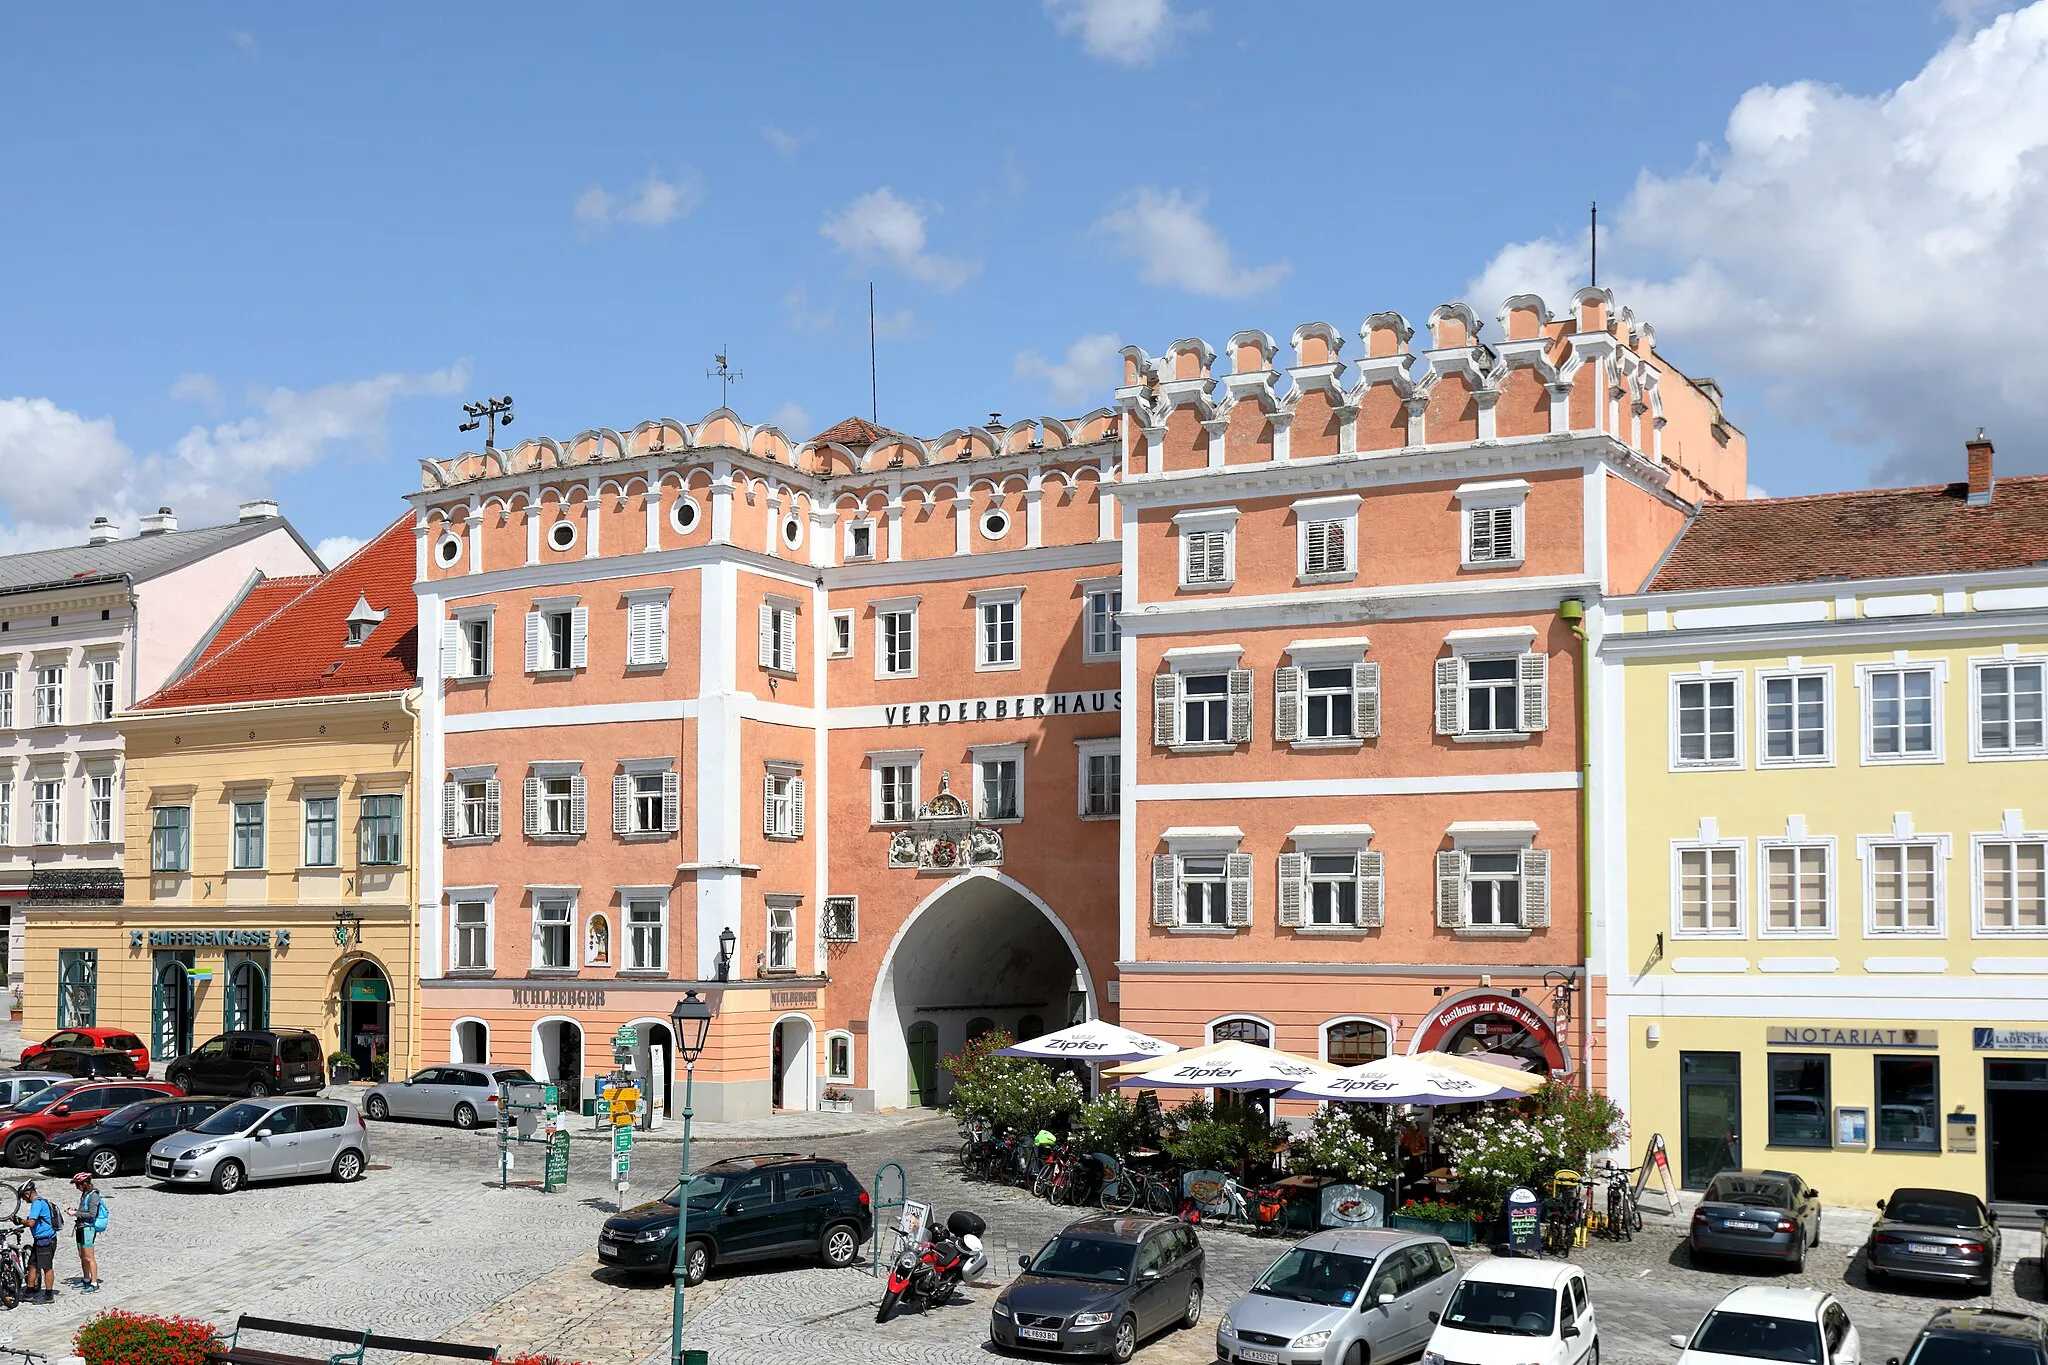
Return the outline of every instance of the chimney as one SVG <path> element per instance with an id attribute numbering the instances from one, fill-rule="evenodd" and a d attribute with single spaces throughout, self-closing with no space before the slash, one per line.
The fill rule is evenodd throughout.
<path id="1" fill-rule="evenodd" d="M 274 499 L 259 499 L 240 502 L 238 509 L 238 523 L 279 517 L 279 505 Z"/>
<path id="2" fill-rule="evenodd" d="M 178 527 L 176 515 L 169 506 L 161 506 L 156 513 L 142 516 L 140 526 L 140 535 L 145 536 L 176 531 Z"/>
<path id="3" fill-rule="evenodd" d="M 1966 442 L 1968 495 L 1967 500 L 1968 505 L 1987 505 L 1991 502 L 1993 486 L 1993 446 L 1983 429 L 1979 427 L 1974 438 Z"/>
<path id="4" fill-rule="evenodd" d="M 107 516 L 101 515 L 95 517 L 88 530 L 87 545 L 102 545 L 117 539 L 119 535 L 118 528 Z"/>

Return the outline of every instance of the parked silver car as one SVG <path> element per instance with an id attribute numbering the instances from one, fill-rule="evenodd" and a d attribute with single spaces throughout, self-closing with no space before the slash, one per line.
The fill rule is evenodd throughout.
<path id="1" fill-rule="evenodd" d="M 208 1184 L 221 1193 L 234 1192 L 247 1182 L 325 1174 L 345 1183 L 360 1178 L 368 1164 L 369 1136 L 358 1112 L 346 1104 L 315 1097 L 238 1100 L 192 1128 L 156 1142 L 149 1151 L 145 1172 L 154 1179 L 177 1184 Z"/>
<path id="2" fill-rule="evenodd" d="M 1345 1365 L 1402 1358 L 1422 1349 L 1462 1272 L 1443 1238 L 1391 1230 L 1339 1229 L 1316 1233 L 1283 1254 L 1219 1320 L 1216 1342 L 1217 1360 L 1262 1365 Z"/>
<path id="3" fill-rule="evenodd" d="M 449 1065 L 426 1068 L 402 1082 L 380 1084 L 368 1090 L 363 1102 L 363 1113 L 368 1119 L 410 1118 L 452 1122 L 465 1130 L 483 1122 L 495 1124 L 500 1100 L 499 1083 L 530 1084 L 535 1081 L 525 1069 L 508 1065 Z"/>
<path id="4" fill-rule="evenodd" d="M 65 1074 L 49 1071 L 33 1071 L 9 1070 L 0 1072 L 0 1108 L 13 1108 L 22 1100 L 55 1083 L 73 1079 Z"/>

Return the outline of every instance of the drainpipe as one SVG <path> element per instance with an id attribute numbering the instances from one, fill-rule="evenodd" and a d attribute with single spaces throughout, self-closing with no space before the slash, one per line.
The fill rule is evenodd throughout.
<path id="1" fill-rule="evenodd" d="M 406 1063 L 409 1075 L 418 1071 L 420 1056 L 421 995 L 419 965 L 419 919 L 422 911 L 420 867 L 423 861 L 416 847 L 413 859 L 408 909 L 407 960 L 409 1005 L 406 1013 L 408 1032 Z M 424 698 L 418 690 L 409 689 L 399 695 L 400 709 L 411 719 L 411 745 L 413 753 L 413 805 L 423 820 L 429 808 L 425 800 L 425 773 L 423 767 L 424 716 L 413 703 L 415 697 Z"/>
<path id="2" fill-rule="evenodd" d="M 1566 598 L 1559 605 L 1559 617 L 1578 641 L 1577 680 L 1577 735 L 1580 765 L 1579 815 L 1581 820 L 1579 881 L 1581 897 L 1581 927 L 1585 966 L 1580 985 L 1579 1027 L 1582 1088 L 1591 1090 L 1591 972 L 1590 967 L 1593 948 L 1593 921 L 1591 899 L 1593 844 L 1592 790 L 1593 772 L 1590 750 L 1590 706 L 1592 686 L 1591 647 L 1584 623 L 1584 603 L 1580 598 Z"/>

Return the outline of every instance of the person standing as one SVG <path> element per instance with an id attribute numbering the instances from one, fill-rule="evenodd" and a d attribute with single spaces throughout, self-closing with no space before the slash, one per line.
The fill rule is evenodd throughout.
<path id="1" fill-rule="evenodd" d="M 14 1221 L 31 1229 L 32 1247 L 28 1272 L 28 1297 L 31 1302 L 51 1303 L 55 1300 L 54 1264 L 60 1216 L 51 1204 L 37 1193 L 35 1181 L 24 1181 L 18 1190 L 18 1199 L 27 1204 L 27 1212 L 14 1214 Z"/>
<path id="2" fill-rule="evenodd" d="M 104 1207 L 104 1198 L 97 1190 L 90 1172 L 81 1171 L 73 1177 L 73 1183 L 80 1196 L 80 1202 L 73 1215 L 81 1270 L 81 1288 L 86 1292 L 96 1292 L 101 1286 L 97 1268 L 95 1241 Z"/>

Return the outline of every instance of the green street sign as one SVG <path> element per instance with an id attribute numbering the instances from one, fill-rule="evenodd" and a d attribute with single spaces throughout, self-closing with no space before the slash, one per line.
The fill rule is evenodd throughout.
<path id="1" fill-rule="evenodd" d="M 544 1177 L 544 1187 L 549 1188 L 566 1184 L 568 1179 L 570 1141 L 567 1132 L 559 1132 L 549 1146 Z"/>
<path id="2" fill-rule="evenodd" d="M 631 1049 L 638 1047 L 639 1037 L 637 1029 L 634 1025 L 620 1026 L 615 1036 L 615 1046 L 624 1049 Z"/>
<path id="3" fill-rule="evenodd" d="M 614 1130 L 613 1137 L 613 1145 L 615 1153 L 623 1154 L 630 1151 L 633 1145 L 633 1130 L 629 1127 L 621 1127 Z"/>
<path id="4" fill-rule="evenodd" d="M 549 1084 L 544 1087 L 544 1104 L 551 1109 L 559 1106 L 559 1091 L 557 1085 Z"/>

